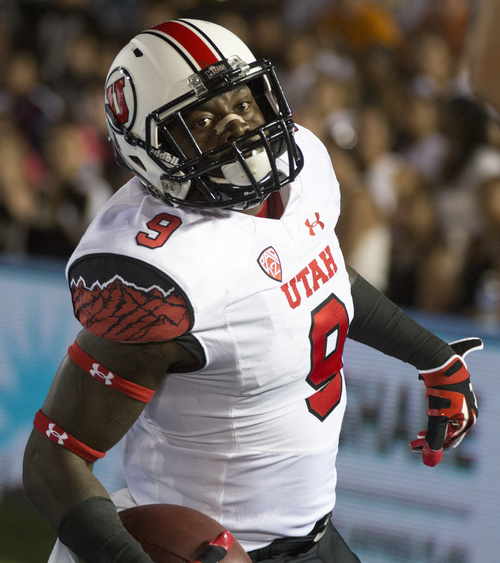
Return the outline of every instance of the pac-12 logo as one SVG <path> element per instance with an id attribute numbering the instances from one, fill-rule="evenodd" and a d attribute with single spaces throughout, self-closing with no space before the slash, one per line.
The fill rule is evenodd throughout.
<path id="1" fill-rule="evenodd" d="M 264 250 L 259 254 L 258 262 L 263 271 L 270 277 L 275 280 L 281 282 L 282 280 L 282 276 L 281 263 L 278 255 L 275 249 L 271 245 Z"/>
<path id="2" fill-rule="evenodd" d="M 137 110 L 137 104 L 136 93 L 133 81 L 127 70 L 122 67 L 117 67 L 109 75 L 106 84 L 105 90 L 106 104 L 111 110 L 116 119 L 125 129 L 130 130 L 133 126 L 135 121 Z M 122 128 L 118 129 L 115 124 L 110 119 L 109 122 L 115 131 L 122 132 Z"/>

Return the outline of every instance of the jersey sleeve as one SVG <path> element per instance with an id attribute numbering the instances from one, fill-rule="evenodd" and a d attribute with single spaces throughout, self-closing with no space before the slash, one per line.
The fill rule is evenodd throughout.
<path id="1" fill-rule="evenodd" d="M 69 266 L 68 279 L 75 316 L 84 328 L 93 334 L 114 341 L 130 343 L 141 343 L 162 342 L 174 339 L 187 333 L 193 326 L 193 310 L 187 297 L 180 287 L 165 273 L 141 260 L 116 254 L 103 253 L 86 255 Z"/>

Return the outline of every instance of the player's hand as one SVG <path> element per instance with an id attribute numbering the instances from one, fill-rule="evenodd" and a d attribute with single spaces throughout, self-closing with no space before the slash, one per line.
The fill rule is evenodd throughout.
<path id="1" fill-rule="evenodd" d="M 418 434 L 418 439 L 410 442 L 411 449 L 417 453 L 422 452 L 423 464 L 430 466 L 435 466 L 441 461 L 443 448 L 453 448 L 458 446 L 470 428 L 475 424 L 478 414 L 477 401 L 470 380 L 470 376 L 463 358 L 471 351 L 484 348 L 480 338 L 467 338 L 450 344 L 456 354 L 441 367 L 419 372 L 419 378 L 423 380 L 426 386 L 426 396 L 428 404 L 428 428 Z"/>
<path id="2" fill-rule="evenodd" d="M 235 539 L 229 531 L 224 531 L 211 541 L 201 556 L 195 561 L 190 563 L 217 563 L 225 557 L 230 549 Z"/>

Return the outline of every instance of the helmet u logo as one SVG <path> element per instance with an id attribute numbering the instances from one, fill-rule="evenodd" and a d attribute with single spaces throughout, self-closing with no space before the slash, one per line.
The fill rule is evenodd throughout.
<path id="1" fill-rule="evenodd" d="M 124 93 L 125 78 L 123 77 L 108 86 L 106 90 L 106 94 L 107 102 L 116 118 L 121 124 L 125 124 L 128 120 L 129 116 L 129 112 Z"/>

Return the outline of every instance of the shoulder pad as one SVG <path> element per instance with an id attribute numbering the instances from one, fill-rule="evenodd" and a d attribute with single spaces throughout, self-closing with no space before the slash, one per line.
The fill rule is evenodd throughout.
<path id="1" fill-rule="evenodd" d="M 85 329 L 95 335 L 114 341 L 133 343 L 162 342 L 176 338 L 190 330 L 193 323 L 193 311 L 187 297 L 178 285 L 165 273 L 141 260 L 116 254 L 103 253 L 83 256 L 69 267 L 68 278 L 75 316 Z"/>

